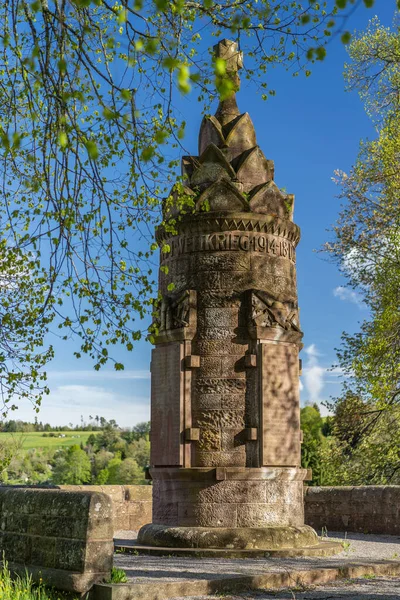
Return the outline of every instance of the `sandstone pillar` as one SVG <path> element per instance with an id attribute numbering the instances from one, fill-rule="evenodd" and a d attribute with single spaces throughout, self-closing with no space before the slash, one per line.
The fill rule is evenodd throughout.
<path id="1" fill-rule="evenodd" d="M 299 351 L 302 337 L 299 321 L 296 278 L 296 247 L 300 237 L 299 227 L 293 222 L 294 197 L 282 192 L 274 182 L 274 163 L 266 158 L 257 144 L 255 131 L 248 113 L 240 114 L 234 94 L 219 105 L 216 115 L 202 119 L 199 140 L 199 155 L 183 157 L 184 186 L 180 194 L 174 193 L 164 209 L 170 224 L 157 232 L 165 251 L 161 256 L 159 287 L 162 298 L 158 316 L 158 333 L 152 357 L 151 438 L 151 476 L 153 480 L 153 524 L 144 526 L 139 535 L 140 544 L 171 547 L 272 549 L 316 546 L 318 539 L 313 529 L 304 525 L 303 487 L 306 471 L 300 467 Z M 214 49 L 226 62 L 227 71 L 237 87 L 242 58 L 234 42 L 223 40 Z"/>

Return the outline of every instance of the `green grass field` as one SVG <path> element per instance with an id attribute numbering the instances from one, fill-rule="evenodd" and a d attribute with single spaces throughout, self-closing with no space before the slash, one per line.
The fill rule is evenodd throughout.
<path id="1" fill-rule="evenodd" d="M 12 440 L 21 444 L 22 448 L 27 450 L 34 448 L 47 448 L 51 447 L 56 448 L 68 447 L 76 444 L 80 445 L 81 441 L 85 444 L 92 432 L 95 435 L 102 432 L 62 431 L 60 432 L 55 432 L 55 436 L 64 435 L 66 437 L 48 437 L 48 432 L 46 437 L 43 437 L 43 432 L 21 433 L 0 433 L 0 444 L 8 439 Z"/>

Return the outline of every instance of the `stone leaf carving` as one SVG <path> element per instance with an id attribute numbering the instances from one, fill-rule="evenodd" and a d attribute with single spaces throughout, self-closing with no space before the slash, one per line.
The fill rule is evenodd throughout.
<path id="1" fill-rule="evenodd" d="M 229 150 L 229 160 L 232 161 L 246 151 L 257 146 L 256 135 L 254 126 L 248 113 L 244 113 L 223 127 L 223 130 L 226 136 L 226 144 Z"/>
<path id="2" fill-rule="evenodd" d="M 243 152 L 255 147 L 257 143 L 254 125 L 248 113 L 244 113 L 236 116 L 223 126 L 215 116 L 205 117 L 202 122 L 199 137 L 199 151 L 201 155 L 211 143 L 219 147 L 230 162 L 242 154 Z"/>
<path id="3" fill-rule="evenodd" d="M 190 184 L 193 189 L 198 188 L 203 189 L 213 183 L 222 179 L 230 180 L 235 178 L 235 173 L 232 167 L 216 144 L 210 143 L 199 158 L 199 166 L 194 171 L 190 180 Z"/>
<path id="4" fill-rule="evenodd" d="M 244 186 L 244 192 L 250 192 L 254 187 L 267 182 L 273 179 L 273 171 L 271 163 L 273 161 L 267 160 L 260 148 L 257 146 L 241 155 L 240 161 L 237 170 L 237 178 Z"/>
<path id="5" fill-rule="evenodd" d="M 234 184 L 227 180 L 220 180 L 209 187 L 202 193 L 197 203 L 196 207 L 198 210 L 219 211 L 248 211 L 248 204 L 246 200 Z"/>
<path id="6" fill-rule="evenodd" d="M 225 141 L 223 133 L 221 124 L 215 116 L 210 116 L 208 117 L 204 117 L 201 124 L 199 136 L 199 154 L 201 155 L 205 150 L 211 143 L 219 147 L 225 146 Z"/>
<path id="7" fill-rule="evenodd" d="M 249 205 L 252 212 L 264 214 L 270 214 L 278 217 L 282 219 L 286 219 L 290 217 L 292 213 L 293 197 L 282 193 L 274 181 L 270 181 L 252 190 L 249 201 Z"/>
<path id="8" fill-rule="evenodd" d="M 159 303 L 159 311 L 155 323 L 160 333 L 173 330 L 191 327 L 195 325 L 196 315 L 196 292 L 193 290 L 187 290 L 180 295 L 173 297 L 164 297 Z"/>
<path id="9" fill-rule="evenodd" d="M 200 165 L 198 157 L 192 156 L 183 156 L 181 162 L 181 172 L 182 176 L 187 183 L 190 179 L 195 169 L 199 167 Z"/>
<path id="10" fill-rule="evenodd" d="M 298 309 L 293 302 L 282 302 L 278 301 L 271 295 L 266 292 L 259 290 L 253 290 L 251 293 L 251 325 L 258 327 L 277 327 L 286 330 L 293 330 L 297 332 L 301 332 L 298 315 Z"/>

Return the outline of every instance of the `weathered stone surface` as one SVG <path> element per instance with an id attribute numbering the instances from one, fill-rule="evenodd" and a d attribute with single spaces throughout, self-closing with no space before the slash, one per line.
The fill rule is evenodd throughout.
<path id="1" fill-rule="evenodd" d="M 234 409 L 239 410 L 244 414 L 245 406 L 245 396 L 243 391 L 239 394 L 230 394 L 222 395 L 221 400 L 221 405 L 222 409 Z"/>
<path id="2" fill-rule="evenodd" d="M 238 322 L 238 309 L 232 308 L 208 308 L 200 315 L 198 315 L 198 328 L 200 332 L 206 328 L 234 328 Z"/>
<path id="3" fill-rule="evenodd" d="M 183 429 L 183 416 L 182 373 L 181 364 L 183 357 L 183 346 L 179 341 L 159 346 L 152 352 L 152 384 L 151 419 L 153 431 L 157 433 L 152 437 L 151 454 L 151 462 L 155 465 L 183 465 L 183 447 L 180 433 Z"/>
<path id="4" fill-rule="evenodd" d="M 227 505 L 207 503 L 188 503 L 180 502 L 178 506 L 178 515 L 180 526 L 207 527 L 236 527 L 237 523 L 237 512 L 236 505 Z"/>
<path id="5" fill-rule="evenodd" d="M 241 378 L 216 378 L 209 377 L 205 378 L 197 378 L 195 382 L 196 390 L 199 394 L 215 393 L 218 394 L 235 394 L 245 390 L 245 381 Z"/>
<path id="6" fill-rule="evenodd" d="M 0 488 L 0 551 L 17 571 L 20 566 L 33 576 L 33 581 L 38 581 L 38 569 L 42 579 L 47 581 L 55 568 L 60 575 L 59 580 L 55 582 L 56 587 L 72 591 L 86 592 L 95 581 L 110 576 L 113 552 L 113 531 L 111 498 L 97 491 L 65 491 L 54 489 L 7 488 Z"/>
<path id="7" fill-rule="evenodd" d="M 238 505 L 237 519 L 238 527 L 265 527 L 273 525 L 284 525 L 299 526 L 304 523 L 304 517 L 298 506 L 296 506 L 296 511 L 290 506 L 279 501 L 273 504 L 264 503 L 260 504 L 255 503 L 243 504 Z"/>
<path id="8" fill-rule="evenodd" d="M 314 530 L 309 526 L 293 527 L 287 527 L 243 528 L 206 528 L 176 527 L 170 528 L 150 524 L 145 526 L 139 533 L 138 542 L 143 545 L 171 547 L 208 548 L 259 548 L 267 550 L 313 546 L 319 542 Z"/>
<path id="9" fill-rule="evenodd" d="M 244 427 L 244 418 L 241 410 L 221 410 L 217 409 L 215 410 L 210 410 L 206 411 L 204 410 L 200 413 L 195 413 L 193 417 L 197 426 L 201 428 L 214 428 L 218 429 L 221 428 L 228 429 Z"/>
<path id="10" fill-rule="evenodd" d="M 305 492 L 305 518 L 309 524 L 319 530 L 325 527 L 329 530 L 340 530 L 344 528 L 350 532 L 370 533 L 396 535 L 400 535 L 400 486 L 344 486 L 342 487 L 308 487 Z"/>
<path id="11" fill-rule="evenodd" d="M 220 429 L 213 429 L 208 427 L 201 430 L 200 439 L 198 443 L 197 447 L 199 451 L 217 451 L 221 449 L 221 433 Z"/>
<path id="12" fill-rule="evenodd" d="M 178 520 L 178 502 L 169 502 L 164 498 L 159 501 L 155 501 L 153 508 L 153 523 L 170 524 L 176 524 Z"/>
<path id="13" fill-rule="evenodd" d="M 235 429 L 226 429 L 222 431 L 221 438 L 221 449 L 225 451 L 232 451 L 236 450 L 245 444 L 243 433 L 245 429 L 239 428 Z"/>
<path id="14" fill-rule="evenodd" d="M 192 267 L 200 271 L 233 271 L 231 270 L 240 271 L 246 271 L 250 269 L 250 254 L 226 252 L 223 251 L 218 253 L 205 253 L 203 252 L 195 254 L 192 259 Z"/>
<path id="15" fill-rule="evenodd" d="M 248 202 L 235 185 L 231 183 L 227 177 L 220 177 L 220 179 L 204 190 L 200 197 L 196 206 L 199 211 L 208 208 L 210 212 L 219 212 L 232 210 L 245 211 L 248 209 Z M 200 183 L 200 189 L 202 187 Z"/>
<path id="16" fill-rule="evenodd" d="M 195 209 L 175 221 L 176 235 L 160 227 L 157 231 L 158 242 L 170 249 L 161 255 L 161 267 L 168 267 L 168 273 L 160 276 L 162 335 L 158 336 L 152 371 L 155 375 L 152 394 L 152 454 L 150 474 L 153 478 L 154 521 L 163 524 L 190 526 L 191 535 L 196 537 L 198 528 L 267 528 L 271 525 L 300 525 L 304 523 L 302 489 L 305 471 L 300 468 L 300 446 L 298 356 L 302 337 L 298 316 L 295 249 L 300 237 L 300 230 L 293 222 L 293 196 L 282 193 L 274 182 L 274 166 L 257 145 L 254 128 L 248 113 L 241 114 L 233 95 L 221 102 L 214 117 L 203 119 L 199 139 L 200 157 L 184 157 L 182 165 L 186 186 L 195 202 Z M 223 39 L 216 51 L 227 58 L 228 75 L 237 87 L 241 59 L 234 43 Z M 189 312 L 178 296 L 186 290 L 197 297 Z M 189 358 L 195 355 L 201 359 L 194 369 Z M 179 345 L 179 358 L 174 345 L 166 345 L 167 340 Z M 213 538 L 215 544 L 223 544 L 225 538 Z M 195 428 L 196 437 L 185 434 Z M 289 544 L 297 543 L 291 532 Z"/>
<path id="17" fill-rule="evenodd" d="M 222 357 L 221 362 L 221 375 L 224 377 L 230 378 L 234 377 L 245 378 L 246 374 L 245 367 L 245 361 L 243 356 L 238 357 L 236 356 L 231 356 L 227 357 Z"/>
<path id="18" fill-rule="evenodd" d="M 253 190 L 249 203 L 251 210 L 258 213 L 271 214 L 283 219 L 287 218 L 291 215 L 292 200 L 282 193 L 273 181 L 269 181 L 269 182 Z"/>
<path id="19" fill-rule="evenodd" d="M 212 452 L 196 451 L 195 456 L 196 463 L 199 467 L 212 466 L 210 467 L 227 466 L 236 466 L 241 467 L 245 465 L 245 460 L 246 456 L 244 447 L 233 451 L 226 451 Z"/>
<path id="20" fill-rule="evenodd" d="M 261 424 L 263 433 L 262 460 L 264 465 L 275 465 L 300 466 L 300 419 L 298 373 L 298 350 L 295 345 L 285 344 L 266 343 L 261 345 L 261 360 L 262 364 L 261 373 L 262 380 L 261 389 Z"/>
<path id="21" fill-rule="evenodd" d="M 217 409 L 221 408 L 222 396 L 218 394 L 201 394 L 196 400 L 196 410 L 210 410 Z"/>
<path id="22" fill-rule="evenodd" d="M 229 355 L 242 356 L 247 348 L 247 344 L 239 344 L 231 342 L 227 345 L 226 341 L 214 340 L 203 340 L 205 339 L 196 341 L 196 347 L 199 354 L 204 355 L 215 355 L 220 356 Z"/>
<path id="23" fill-rule="evenodd" d="M 270 163 L 265 157 L 260 148 L 256 146 L 242 155 L 237 170 L 237 178 L 243 183 L 245 192 L 250 192 L 255 187 L 271 180 L 273 175 Z"/>
<path id="24" fill-rule="evenodd" d="M 143 525 L 151 521 L 152 513 L 152 487 L 148 485 L 132 485 L 76 486 L 60 486 L 60 489 L 71 492 L 76 491 L 87 491 L 100 492 L 107 495 L 111 500 L 112 504 L 113 522 L 113 527 L 114 531 L 127 530 L 133 530 L 137 531 Z M 102 509 L 100 509 L 96 523 L 97 530 L 101 536 L 103 532 L 106 538 L 106 532 L 104 529 L 107 525 L 107 521 L 104 517 Z M 72 537 L 79 537 L 74 534 L 75 528 L 79 526 L 79 520 L 75 520 L 68 526 Z M 35 530 L 37 531 L 42 528 L 42 524 L 37 520 L 35 520 Z M 47 516 L 43 520 L 49 520 Z"/>

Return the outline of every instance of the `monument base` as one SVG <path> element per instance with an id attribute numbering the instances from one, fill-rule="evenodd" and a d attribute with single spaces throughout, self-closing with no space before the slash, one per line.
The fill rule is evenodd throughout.
<path id="1" fill-rule="evenodd" d="M 154 524 L 149 524 L 142 527 L 139 533 L 137 542 L 134 547 L 135 551 L 152 554 L 171 554 L 234 558 L 269 556 L 326 556 L 342 552 L 341 544 L 334 542 L 320 541 L 315 531 L 309 526 L 294 527 L 286 526 L 274 526 L 262 528 L 217 528 L 195 527 L 173 527 Z"/>
<path id="2" fill-rule="evenodd" d="M 155 524 L 147 524 L 140 529 L 138 536 L 139 545 L 174 548 L 221 549 L 235 549 L 248 550 L 252 549 L 273 550 L 289 549 L 315 546 L 319 541 L 316 532 L 309 526 L 296 527 L 286 526 L 273 526 L 262 528 L 218 528 L 196 527 L 174 527 Z"/>

